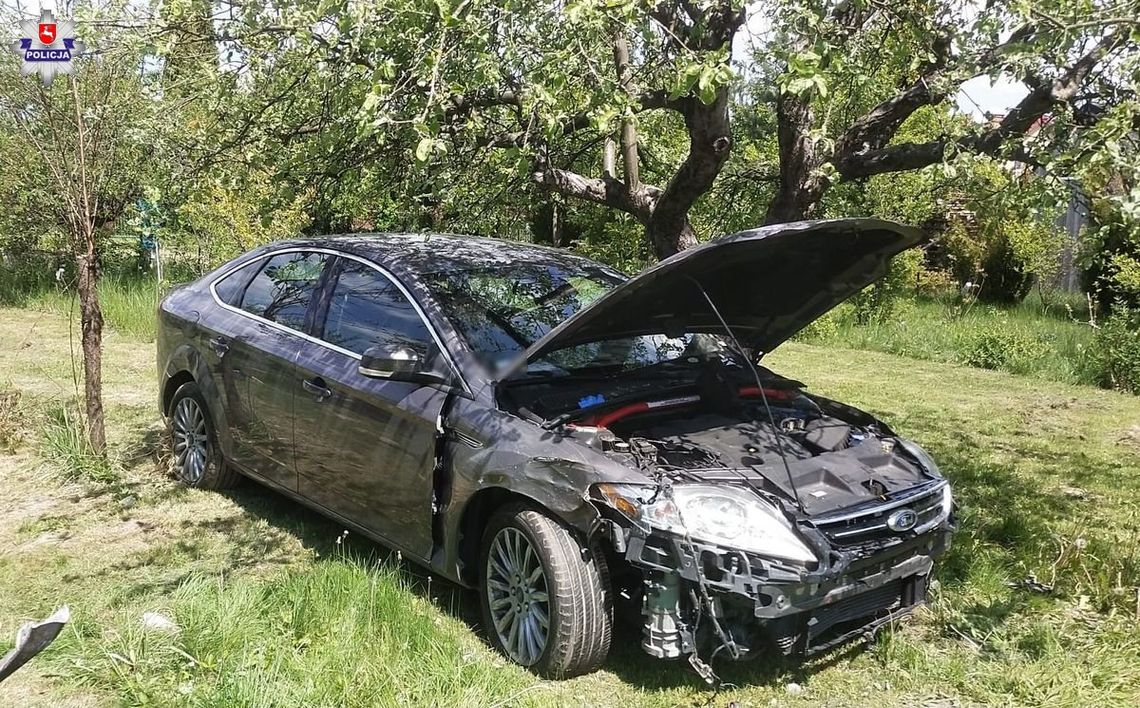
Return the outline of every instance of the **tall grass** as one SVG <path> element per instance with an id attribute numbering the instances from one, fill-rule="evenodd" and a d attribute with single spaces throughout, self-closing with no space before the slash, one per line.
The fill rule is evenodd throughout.
<path id="1" fill-rule="evenodd" d="M 126 336 L 151 342 L 155 335 L 155 311 L 158 303 L 168 286 L 161 285 L 151 278 L 129 278 L 115 277 L 103 279 L 99 286 L 100 300 L 106 322 L 116 331 Z"/>
<path id="2" fill-rule="evenodd" d="M 100 280 L 98 288 L 99 299 L 106 325 L 119 334 L 143 341 L 153 341 L 155 334 L 155 311 L 159 300 L 168 286 L 158 284 L 154 279 L 137 276 L 111 275 Z M 61 313 L 75 313 L 78 317 L 79 305 L 74 292 L 55 285 L 24 293 L 21 306 Z"/>
<path id="3" fill-rule="evenodd" d="M 72 405 L 59 404 L 47 410 L 41 430 L 40 454 L 46 460 L 52 463 L 56 471 L 64 478 L 70 480 L 85 480 L 107 483 L 116 481 L 118 476 L 114 467 L 107 459 L 96 454 L 90 444 L 82 418 Z"/>
<path id="4" fill-rule="evenodd" d="M 1063 382 L 1098 385 L 1098 374 L 1090 350 L 1096 330 L 1088 324 L 1086 313 L 1065 302 L 1047 305 L 1034 295 L 1025 301 L 1015 306 L 1001 307 L 976 303 L 960 303 L 945 299 L 908 298 L 901 301 L 892 317 L 884 322 L 858 323 L 851 306 L 843 305 L 804 332 L 799 338 L 807 343 L 884 352 L 924 360 L 958 363 L 1001 370 Z"/>
<path id="5" fill-rule="evenodd" d="M 170 596 L 164 609 L 180 627 L 176 633 L 165 634 L 144 630 L 136 613 L 127 616 L 98 643 L 82 642 L 79 650 L 87 653 L 66 670 L 83 683 L 104 690 L 130 705 L 178 703 L 184 705 L 249 706 L 493 705 L 510 696 L 520 696 L 535 680 L 526 673 L 492 657 L 462 622 L 446 618 L 427 600 L 413 592 L 398 565 L 355 558 L 339 552 L 304 572 L 289 572 L 264 583 L 252 578 L 225 580 L 197 575 L 189 578 Z"/>

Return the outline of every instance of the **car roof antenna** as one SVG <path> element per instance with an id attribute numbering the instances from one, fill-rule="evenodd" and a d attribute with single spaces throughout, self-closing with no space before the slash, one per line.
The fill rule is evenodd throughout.
<path id="1" fill-rule="evenodd" d="M 800 512 L 807 515 L 792 473 L 782 441 L 782 436 L 774 419 L 763 384 L 757 370 L 730 327 L 724 319 L 714 302 L 698 280 L 690 278 L 708 304 L 733 346 L 741 355 L 749 367 L 760 393 L 769 424 L 776 441 L 777 449 L 782 461 L 795 502 Z"/>

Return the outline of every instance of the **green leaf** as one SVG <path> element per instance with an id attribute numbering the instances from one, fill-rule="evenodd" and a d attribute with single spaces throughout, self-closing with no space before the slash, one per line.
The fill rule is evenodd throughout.
<path id="1" fill-rule="evenodd" d="M 428 161 L 433 151 L 435 141 L 433 138 L 425 137 L 420 140 L 417 145 L 415 151 L 416 160 L 422 163 Z"/>
<path id="2" fill-rule="evenodd" d="M 822 74 L 817 74 L 811 77 L 813 85 L 821 98 L 826 99 L 828 94 L 828 90 L 825 78 Z"/>

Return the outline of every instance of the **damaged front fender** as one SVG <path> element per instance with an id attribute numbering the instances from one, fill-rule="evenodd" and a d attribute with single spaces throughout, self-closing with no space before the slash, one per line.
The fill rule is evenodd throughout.
<path id="1" fill-rule="evenodd" d="M 440 462 L 445 479 L 438 506 L 440 544 L 433 555 L 432 566 L 446 577 L 468 585 L 475 581 L 468 572 L 483 524 L 497 505 L 513 500 L 524 500 L 546 510 L 586 538 L 596 530 L 601 519 L 598 509 L 587 497 L 591 487 L 600 482 L 622 482 L 647 483 L 644 476 L 585 447 L 557 432 L 549 431 L 517 417 L 466 399 L 458 399 L 443 424 L 446 440 Z"/>

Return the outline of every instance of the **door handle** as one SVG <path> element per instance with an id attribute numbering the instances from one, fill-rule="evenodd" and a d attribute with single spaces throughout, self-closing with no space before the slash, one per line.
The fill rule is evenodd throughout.
<path id="1" fill-rule="evenodd" d="M 323 400 L 332 396 L 332 391 L 327 386 L 325 382 L 321 377 L 303 380 L 302 385 L 305 390 L 315 395 L 318 401 Z"/>
<path id="2" fill-rule="evenodd" d="M 211 347 L 219 357 L 224 356 L 229 350 L 229 342 L 223 337 L 214 337 L 209 339 L 209 344 Z"/>

